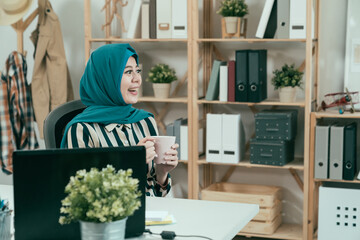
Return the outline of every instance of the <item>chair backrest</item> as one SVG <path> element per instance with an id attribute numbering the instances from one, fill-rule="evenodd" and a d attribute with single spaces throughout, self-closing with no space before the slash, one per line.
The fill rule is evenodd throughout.
<path id="1" fill-rule="evenodd" d="M 45 145 L 47 149 L 54 148 L 60 148 L 61 141 L 63 136 L 63 133 L 67 124 L 77 115 L 83 111 L 87 107 L 79 100 L 74 100 L 61 105 L 49 113 L 44 122 L 44 127 L 43 129 Z"/>

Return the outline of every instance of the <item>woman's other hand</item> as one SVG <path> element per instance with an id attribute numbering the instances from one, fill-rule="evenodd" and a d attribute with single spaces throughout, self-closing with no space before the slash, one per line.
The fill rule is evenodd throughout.
<path id="1" fill-rule="evenodd" d="M 178 144 L 174 144 L 168 152 L 166 152 L 164 160 L 165 160 L 165 163 L 161 164 L 156 164 L 155 168 L 157 179 L 157 180 L 160 184 L 164 184 L 166 182 L 168 173 L 175 168 L 178 164 L 178 156 L 177 158 L 178 153 L 177 149 L 179 146 Z"/>
<path id="2" fill-rule="evenodd" d="M 145 137 L 138 142 L 137 146 L 145 146 L 146 150 L 146 163 L 148 164 L 158 155 L 156 155 L 154 143 L 155 139 L 152 137 Z"/>

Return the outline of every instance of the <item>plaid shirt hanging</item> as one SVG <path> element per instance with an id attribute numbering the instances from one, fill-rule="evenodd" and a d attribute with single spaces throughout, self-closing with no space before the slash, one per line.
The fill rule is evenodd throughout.
<path id="1" fill-rule="evenodd" d="M 0 157 L 0 165 L 3 171 L 8 174 L 12 174 L 12 154 L 14 150 L 35 149 L 39 147 L 34 130 L 34 115 L 32 107 L 30 87 L 26 82 L 27 66 L 26 61 L 23 55 L 15 51 L 9 55 L 9 56 L 6 62 L 4 71 L 1 75 L 0 100 L 0 148 L 1 152 Z"/>

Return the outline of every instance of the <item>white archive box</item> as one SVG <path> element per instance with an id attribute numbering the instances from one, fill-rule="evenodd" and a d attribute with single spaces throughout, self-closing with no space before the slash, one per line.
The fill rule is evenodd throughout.
<path id="1" fill-rule="evenodd" d="M 206 123 L 206 161 L 209 162 L 221 162 L 221 155 L 222 135 L 222 128 L 221 130 L 222 122 L 222 115 L 220 114 L 207 114 Z"/>
<path id="2" fill-rule="evenodd" d="M 244 128 L 240 114 L 222 114 L 222 146 L 221 159 L 223 163 L 235 163 L 235 164 L 244 159 L 245 153 L 245 133 Z"/>
<path id="3" fill-rule="evenodd" d="M 156 35 L 158 39 L 171 38 L 172 38 L 172 16 L 171 18 L 172 10 L 172 1 L 168 0 L 156 0 Z"/>
<path id="4" fill-rule="evenodd" d="M 232 163 L 236 164 L 244 158 L 245 152 L 245 133 L 240 114 L 207 114 L 206 131 L 206 162 L 228 163 Z"/>
<path id="5" fill-rule="evenodd" d="M 360 189 L 355 189 L 332 187 L 327 187 L 319 186 L 319 206 L 318 229 L 318 240 L 338 240 L 342 239 L 351 240 L 360 240 L 360 234 Z"/>
<path id="6" fill-rule="evenodd" d="M 187 0 L 172 0 L 172 38 L 183 38 L 183 39 L 187 38 L 187 29 L 188 31 L 187 22 Z"/>

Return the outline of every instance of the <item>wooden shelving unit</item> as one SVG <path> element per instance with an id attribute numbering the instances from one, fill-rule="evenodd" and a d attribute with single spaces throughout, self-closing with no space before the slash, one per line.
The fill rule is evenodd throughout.
<path id="1" fill-rule="evenodd" d="M 275 239 L 294 240 L 302 240 L 302 234 L 303 228 L 302 230 L 302 225 L 296 224 L 289 224 L 283 223 L 277 230 L 274 234 L 269 235 L 257 234 L 251 234 L 251 235 L 243 233 L 239 233 L 238 235 L 240 236 L 251 237 L 255 237 L 271 239 Z"/>
<path id="2" fill-rule="evenodd" d="M 237 39 L 233 39 L 225 38 L 227 39 L 219 38 L 210 38 L 212 39 L 206 38 L 200 38 L 196 40 L 198 41 L 196 42 L 213 42 L 211 43 L 218 42 L 245 42 L 250 43 L 259 42 L 257 43 L 266 42 L 271 42 L 276 43 L 283 42 L 281 43 L 288 42 L 301 42 L 303 43 L 307 41 L 304 39 L 264 39 L 252 38 L 240 39 L 242 38 Z M 315 39 L 314 41 L 316 41 Z"/>
<path id="3" fill-rule="evenodd" d="M 324 179 L 315 179 L 312 181 L 317 182 L 334 182 L 349 183 L 360 183 L 360 180 L 356 179 L 352 180 L 340 180 Z"/>
<path id="4" fill-rule="evenodd" d="M 111 29 L 109 24 L 105 28 L 105 36 L 96 38 L 92 36 L 91 2 L 91 0 L 84 0 L 84 16 L 85 38 L 85 62 L 89 59 L 92 48 L 92 45 L 99 46 L 99 44 L 120 43 L 132 43 L 137 52 L 139 46 L 142 50 L 162 48 L 178 49 L 180 45 L 182 50 L 186 51 L 187 57 L 187 67 L 188 69 L 184 76 L 180 77 L 177 82 L 177 84 L 170 98 L 162 99 L 149 96 L 140 97 L 138 102 L 146 104 L 147 108 L 154 114 L 158 127 L 164 135 L 166 131 L 166 127 L 163 121 L 172 106 L 171 104 L 185 104 L 187 111 L 187 118 L 192 120 L 192 93 L 191 84 L 186 82 L 191 82 L 192 64 L 192 29 L 191 14 L 188 18 L 188 39 L 143 39 L 139 38 L 133 39 L 124 39 L 117 37 L 111 36 Z M 191 193 L 192 191 L 193 181 L 192 174 L 188 174 L 188 188 Z M 105 17 L 106 23 L 110 18 L 110 14 L 111 10 L 108 4 L 105 9 Z M 179 160 L 180 164 L 187 164 L 188 173 L 192 171 L 192 166 L 189 161 Z M 187 96 L 177 96 L 182 87 L 187 87 Z M 192 146 L 193 138 L 190 137 L 188 141 L 188 151 L 192 153 Z M 189 134 L 193 131 L 193 124 L 189 120 L 188 125 Z M 188 0 L 188 12 L 191 12 L 192 1 Z M 156 108 L 155 104 L 162 104 L 161 109 Z M 101 19 L 102 23 L 105 19 Z"/>
<path id="5" fill-rule="evenodd" d="M 287 103 L 279 102 L 278 100 L 274 100 L 268 99 L 266 100 L 258 103 L 244 102 L 228 102 L 216 101 L 198 100 L 197 103 L 200 104 L 218 104 L 237 105 L 246 105 L 250 107 L 251 106 L 285 106 L 304 107 L 305 105 L 305 101 L 298 101 L 291 103 Z"/>
<path id="6" fill-rule="evenodd" d="M 317 91 L 317 83 L 318 75 L 317 64 L 313 65 L 313 58 L 318 59 L 318 30 L 319 0 L 306 0 L 307 4 L 307 31 L 305 39 L 257 39 L 253 38 L 227 39 L 212 37 L 213 27 L 211 15 L 215 13 L 212 0 L 188 0 L 188 39 L 123 39 L 110 36 L 110 26 L 105 29 L 105 38 L 92 38 L 90 0 L 84 0 L 85 17 L 85 59 L 89 58 L 92 44 L 107 43 L 133 43 L 137 46 L 151 48 L 160 48 L 164 46 L 175 49 L 180 45 L 187 53 L 187 73 L 182 78 L 172 97 L 168 99 L 157 99 L 153 97 L 141 97 L 138 101 L 147 105 L 152 112 L 156 113 L 159 129 L 165 130 L 163 119 L 170 108 L 170 104 L 185 104 L 187 109 L 188 125 L 188 161 L 179 161 L 187 165 L 188 193 L 188 198 L 199 199 L 200 181 L 205 186 L 209 186 L 212 182 L 212 171 L 217 164 L 206 162 L 206 157 L 198 157 L 198 151 L 199 145 L 198 140 L 198 129 L 205 125 L 206 113 L 211 112 L 213 107 L 223 105 L 247 107 L 256 113 L 256 107 L 268 108 L 277 107 L 289 107 L 301 109 L 304 113 L 304 151 L 303 156 L 284 166 L 274 166 L 250 164 L 249 159 L 236 164 L 220 164 L 230 168 L 222 180 L 227 181 L 236 167 L 249 168 L 283 170 L 290 172 L 303 192 L 303 215 L 302 224 L 291 224 L 283 223 L 273 235 L 250 234 L 238 234 L 249 237 L 259 237 L 273 239 L 311 239 L 312 234 L 310 230 L 311 224 L 307 222 L 312 219 L 309 215 L 309 204 L 313 190 L 309 183 L 315 182 L 311 178 L 311 166 L 309 159 L 311 142 L 310 131 L 310 114 L 312 110 L 312 105 L 316 100 L 313 93 Z M 280 103 L 278 99 L 269 99 L 260 103 L 208 101 L 200 98 L 205 95 L 210 76 L 212 62 L 214 55 L 219 59 L 226 59 L 213 47 L 237 50 L 243 48 L 256 47 L 281 49 L 284 43 L 296 49 L 300 47 L 304 49 L 305 61 L 305 98 L 294 103 Z M 313 2 L 315 2 L 315 35 L 313 40 L 311 30 L 311 14 Z M 186 84 L 187 79 L 187 97 L 180 97 L 176 95 L 182 85 Z M 166 105 L 158 113 L 153 103 Z M 202 64 L 202 79 L 199 79 L 199 60 Z M 199 81 L 202 85 L 203 93 L 199 94 Z M 110 14 L 110 9 L 106 9 L 107 20 Z M 204 23 L 200 34 L 200 22 Z M 200 168 L 202 168 L 202 179 L 200 179 Z M 302 173 L 302 178 L 298 175 L 298 171 Z M 200 12 L 199 3 L 203 4 Z M 314 77 L 312 74 L 314 66 Z"/>
<path id="7" fill-rule="evenodd" d="M 318 59 L 318 25 L 319 4 L 317 0 L 315 3 L 315 38 L 312 40 L 311 25 L 311 13 L 313 4 L 313 0 L 307 0 L 307 31 L 305 39 L 232 39 L 212 38 L 212 19 L 211 14 L 214 14 L 212 1 L 202 0 L 203 5 L 202 8 L 203 16 L 199 16 L 199 1 L 193 1 L 193 36 L 194 44 L 193 59 L 198 59 L 201 55 L 203 60 L 202 71 L 203 78 L 200 80 L 198 75 L 199 67 L 194 65 L 193 74 L 193 97 L 194 101 L 193 108 L 193 119 L 194 129 L 198 129 L 202 125 L 197 119 L 206 119 L 206 113 L 211 112 L 214 106 L 224 105 L 239 106 L 247 106 L 252 112 L 256 112 L 256 107 L 260 106 L 269 108 L 274 107 L 295 107 L 304 110 L 304 147 L 303 158 L 298 159 L 284 166 L 274 166 L 250 164 L 249 159 L 236 164 L 228 164 L 210 163 L 206 162 L 206 156 L 199 158 L 197 155 L 198 143 L 194 142 L 192 155 L 193 175 L 194 182 L 202 182 L 204 187 L 208 186 L 212 183 L 212 179 L 214 166 L 219 165 L 228 166 L 229 170 L 225 174 L 221 181 L 227 181 L 237 167 L 273 169 L 284 169 L 290 171 L 303 193 L 303 219 L 302 224 L 291 224 L 283 223 L 275 233 L 270 235 L 254 234 L 247 234 L 239 233 L 239 235 L 250 237 L 259 237 L 273 239 L 307 239 L 308 233 L 308 219 L 309 171 L 309 165 L 310 115 L 315 98 L 313 93 L 317 91 L 317 74 L 318 76 L 317 64 L 312 65 L 313 56 Z M 226 56 L 221 56 L 218 49 L 214 52 L 214 48 L 223 48 L 227 50 L 231 49 L 235 50 L 245 48 L 263 48 L 282 47 L 282 44 L 287 44 L 292 47 L 296 48 L 300 46 L 305 49 L 305 98 L 294 103 L 280 103 L 278 99 L 269 99 L 259 103 L 209 101 L 202 99 L 206 91 L 210 77 L 211 65 L 215 55 L 216 59 L 226 60 Z M 198 194 L 200 190 L 199 183 L 193 186 L 192 198 L 198 198 Z M 199 21 L 200 17 L 204 23 L 202 33 L 199 32 Z M 198 94 L 198 89 L 204 89 L 203 95 Z M 199 168 L 202 167 L 202 179 L 200 180 Z M 302 172 L 302 178 L 298 175 L 298 171 Z M 312 72 L 313 65 L 315 67 L 313 77 Z M 194 139 L 198 137 L 195 130 Z M 202 84 L 201 88 L 198 84 Z"/>
<path id="8" fill-rule="evenodd" d="M 313 112 L 312 115 L 315 119 L 326 118 L 334 118 L 351 119 L 359 119 L 360 117 L 360 113 L 358 112 L 352 113 L 346 112 L 343 114 L 339 114 L 339 112 L 338 111 L 330 110 L 326 110 L 328 111 L 317 112 Z"/>
<path id="9" fill-rule="evenodd" d="M 186 43 L 189 41 L 186 39 L 124 39 L 116 37 L 111 37 L 107 38 L 89 38 L 89 41 L 92 42 L 114 42 L 123 42 L 127 43 L 132 42 L 150 42 L 154 43 L 165 42 L 171 42 L 175 43 L 179 42 L 182 43 Z"/>
<path id="10" fill-rule="evenodd" d="M 218 163 L 211 163 L 207 162 L 205 158 L 201 158 L 198 160 L 198 164 L 220 165 L 227 166 L 233 166 L 251 168 L 261 168 L 280 169 L 291 169 L 295 170 L 304 171 L 304 167 L 303 160 L 302 158 L 296 158 L 291 162 L 283 166 L 277 166 L 258 164 L 251 164 L 249 158 L 247 158 L 236 164 Z"/>
<path id="11" fill-rule="evenodd" d="M 322 179 L 314 179 L 315 159 L 315 128 L 318 121 L 322 119 L 339 119 L 345 120 L 349 119 L 356 120 L 354 119 L 360 120 L 360 112 L 352 113 L 346 112 L 340 115 L 338 111 L 323 111 L 321 112 L 311 112 L 310 141 L 310 156 L 309 179 L 309 201 L 308 214 L 309 218 L 308 233 L 308 239 L 316 239 L 318 214 L 318 209 L 319 187 L 324 182 L 352 183 L 360 184 L 360 180 L 356 179 L 356 175 L 354 181 L 344 180 Z"/>
<path id="12" fill-rule="evenodd" d="M 180 103 L 187 103 L 188 101 L 188 99 L 184 97 L 172 97 L 164 99 L 161 99 L 153 97 L 140 97 L 139 100 L 139 102 L 163 102 Z"/>

